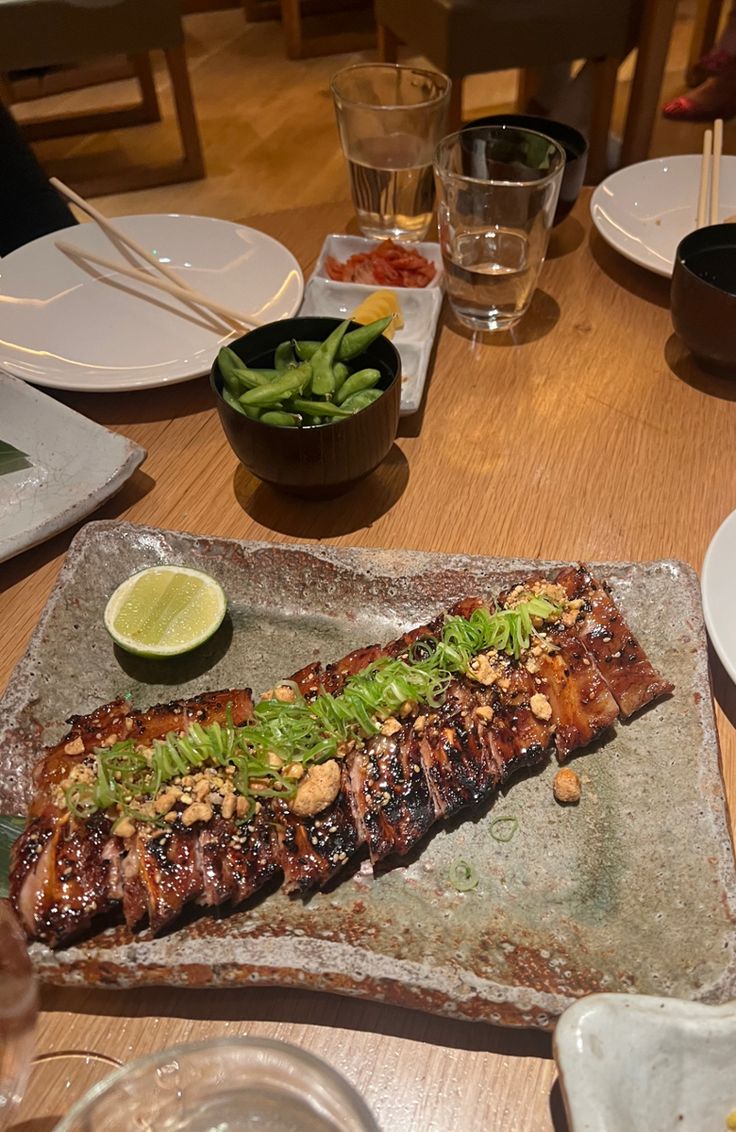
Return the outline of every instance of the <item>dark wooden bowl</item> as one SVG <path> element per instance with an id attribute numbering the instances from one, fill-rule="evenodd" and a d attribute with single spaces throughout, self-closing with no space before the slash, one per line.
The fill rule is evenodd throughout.
<path id="1" fill-rule="evenodd" d="M 465 123 L 463 130 L 487 126 L 505 125 L 538 132 L 555 141 L 564 149 L 566 161 L 561 184 L 559 197 L 553 223 L 556 227 L 568 215 L 577 200 L 585 178 L 588 154 L 588 144 L 583 134 L 573 127 L 561 122 L 540 116 L 508 113 L 487 116 Z"/>
<path id="2" fill-rule="evenodd" d="M 381 335 L 353 365 L 360 368 L 372 367 L 381 371 L 383 395 L 365 409 L 348 418 L 328 424 L 291 428 L 274 427 L 248 418 L 230 407 L 222 398 L 222 380 L 216 360 L 212 367 L 210 379 L 222 425 L 231 447 L 241 462 L 254 476 L 287 492 L 309 498 L 329 498 L 344 492 L 378 466 L 388 453 L 395 439 L 399 417 L 401 390 L 401 358 L 392 343 Z M 267 324 L 228 344 L 246 364 L 255 368 L 271 368 L 276 347 L 285 340 L 324 340 L 342 320 L 323 317 L 298 317 Z"/>
<path id="3" fill-rule="evenodd" d="M 682 240 L 677 248 L 671 290 L 671 312 L 674 329 L 695 357 L 707 368 L 736 377 L 736 224 L 719 224 L 702 228 L 691 233 Z"/>

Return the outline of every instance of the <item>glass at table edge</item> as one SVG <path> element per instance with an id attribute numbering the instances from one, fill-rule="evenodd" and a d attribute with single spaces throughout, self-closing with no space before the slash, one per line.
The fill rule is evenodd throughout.
<path id="1" fill-rule="evenodd" d="M 543 186 L 560 174 L 564 170 L 566 159 L 563 147 L 554 139 L 540 132 L 511 126 L 500 125 L 461 130 L 445 136 L 438 144 L 435 150 L 433 165 L 436 176 L 449 178 L 469 184 L 499 187 L 527 186 L 537 188 Z M 542 138 L 552 146 L 561 160 L 561 164 L 543 176 L 530 181 L 484 178 L 473 177 L 441 167 L 439 158 L 442 147 L 451 142 L 456 142 L 460 137 L 467 138 L 480 134 L 516 134 Z"/>
<path id="2" fill-rule="evenodd" d="M 307 1071 L 317 1071 L 335 1088 L 341 1099 L 353 1108 L 353 1115 L 362 1122 L 363 1132 L 381 1132 L 372 1112 L 359 1092 L 346 1078 L 323 1059 L 295 1044 L 282 1040 L 245 1035 L 232 1037 L 212 1038 L 194 1042 L 186 1042 L 152 1052 L 125 1064 L 88 1090 L 70 1109 L 60 1122 L 55 1125 L 52 1132 L 72 1132 L 78 1126 L 84 1127 L 90 1105 L 130 1076 L 141 1071 L 145 1072 L 161 1064 L 186 1055 L 210 1052 L 222 1047 L 249 1049 L 253 1051 L 264 1048 L 281 1053 L 302 1062 Z"/>
<path id="3" fill-rule="evenodd" d="M 402 64 L 383 63 L 373 62 L 352 64 L 339 70 L 330 81 L 330 92 L 335 102 L 339 102 L 347 106 L 366 109 L 376 112 L 394 112 L 398 110 L 410 110 L 423 109 L 437 105 L 449 97 L 452 87 L 452 81 L 443 71 Z M 405 71 L 434 79 L 439 78 L 444 80 L 446 85 L 435 97 L 416 103 L 401 103 L 379 104 L 352 99 L 340 93 L 335 86 L 336 80 L 342 75 L 361 69 Z"/>

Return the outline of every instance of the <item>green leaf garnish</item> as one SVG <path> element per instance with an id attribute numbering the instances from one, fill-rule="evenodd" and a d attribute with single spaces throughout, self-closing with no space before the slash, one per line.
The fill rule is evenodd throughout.
<path id="1" fill-rule="evenodd" d="M 0 441 L 0 475 L 31 467 L 31 463 L 26 453 L 25 453 L 6 442 Z"/>
<path id="2" fill-rule="evenodd" d="M 95 751 L 94 782 L 74 782 L 66 791 L 66 805 L 75 816 L 84 817 L 115 806 L 128 816 L 142 818 L 135 805 L 155 796 L 166 783 L 204 767 L 234 767 L 233 784 L 249 801 L 252 809 L 259 798 L 277 796 L 288 799 L 296 792 L 297 782 L 283 772 L 295 762 L 305 767 L 339 756 L 345 744 L 362 742 L 378 734 L 382 722 L 408 702 L 434 709 L 440 706 L 453 676 L 468 672 L 471 661 L 478 653 L 492 649 L 518 658 L 536 633 L 532 619 L 555 620 L 561 609 L 548 599 L 538 595 L 510 610 L 476 609 L 469 618 L 448 615 L 438 637 L 429 636 L 414 643 L 405 658 L 382 658 L 348 679 L 340 696 L 323 691 L 312 700 L 305 699 L 293 683 L 293 702 L 265 698 L 254 707 L 252 722 L 236 728 L 229 714 L 224 724 L 192 724 L 183 735 L 171 733 L 142 751 L 129 739 Z"/>
<path id="3" fill-rule="evenodd" d="M 0 814 L 0 898 L 7 898 L 9 892 L 8 883 L 10 867 L 10 850 L 13 843 L 21 833 L 25 825 L 25 818 Z"/>

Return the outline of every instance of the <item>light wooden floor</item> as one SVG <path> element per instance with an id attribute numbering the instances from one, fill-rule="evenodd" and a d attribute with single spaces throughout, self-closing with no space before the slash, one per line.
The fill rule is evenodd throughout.
<path id="1" fill-rule="evenodd" d="M 373 57 L 370 52 L 297 61 L 285 59 L 280 25 L 276 22 L 246 24 L 240 8 L 185 17 L 189 61 L 208 169 L 206 180 L 103 198 L 103 210 L 112 215 L 134 212 L 177 211 L 238 218 L 261 212 L 346 198 L 348 191 L 329 92 L 329 79 L 336 70 L 352 62 Z M 151 162 L 175 156 L 177 140 L 165 72 L 157 62 L 157 78 L 164 114 L 164 123 L 38 144 L 37 151 L 47 169 L 73 184 L 76 177 L 105 165 L 107 170 L 131 162 Z M 465 116 L 513 106 L 517 77 L 512 71 L 470 79 L 466 86 Z M 683 0 L 671 47 L 663 95 L 680 92 L 695 0 Z M 660 119 L 655 132 L 652 155 L 699 151 L 703 127 L 669 123 Z M 83 109 L 101 95 L 99 91 L 79 91 L 35 103 L 31 109 Z M 621 127 L 631 67 L 628 63 L 620 75 L 615 121 Z M 103 100 L 130 98 L 133 84 L 110 84 L 101 91 Z M 727 127 L 726 150 L 736 151 L 736 124 Z"/>

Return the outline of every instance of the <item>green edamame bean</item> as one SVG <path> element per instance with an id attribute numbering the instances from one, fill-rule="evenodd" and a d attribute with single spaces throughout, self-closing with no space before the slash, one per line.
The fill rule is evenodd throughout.
<path id="1" fill-rule="evenodd" d="M 336 393 L 342 386 L 350 373 L 348 366 L 341 362 L 337 362 L 333 364 L 333 373 L 335 388 Z"/>
<path id="2" fill-rule="evenodd" d="M 312 376 L 311 363 L 302 363 L 298 366 L 291 368 L 279 376 L 273 381 L 249 390 L 238 399 L 243 407 L 250 405 L 272 408 L 278 402 L 285 398 L 300 394 L 307 386 Z"/>
<path id="3" fill-rule="evenodd" d="M 389 315 L 382 319 L 377 320 L 356 330 L 346 333 L 341 342 L 337 354 L 337 360 L 344 362 L 349 361 L 363 353 L 368 346 L 379 337 L 392 321 L 393 316 Z"/>
<path id="4" fill-rule="evenodd" d="M 243 408 L 240 404 L 236 396 L 231 393 L 227 386 L 223 386 L 222 395 L 224 401 L 234 410 L 241 414 L 245 414 Z"/>
<path id="5" fill-rule="evenodd" d="M 298 415 L 276 410 L 269 410 L 263 412 L 260 418 L 262 423 L 274 426 L 283 427 L 296 427 L 300 424 L 300 419 Z"/>
<path id="6" fill-rule="evenodd" d="M 241 374 L 244 367 L 239 357 L 228 347 L 222 347 L 218 353 L 217 362 L 218 368 L 223 380 L 223 389 L 228 389 L 232 396 L 237 397 L 244 392 L 247 387 L 242 381 Z"/>
<path id="7" fill-rule="evenodd" d="M 293 341 L 292 344 L 294 352 L 297 358 L 302 361 L 310 361 L 319 348 L 321 343 L 317 341 L 308 341 Z"/>
<path id="8" fill-rule="evenodd" d="M 373 388 L 377 384 L 381 377 L 380 371 L 376 369 L 368 368 L 356 372 L 349 376 L 335 396 L 335 400 L 337 404 L 343 404 L 346 399 L 355 393 Z"/>
<path id="9" fill-rule="evenodd" d="M 311 359 L 312 373 L 311 385 L 313 394 L 325 397 L 331 397 L 334 392 L 335 383 L 332 367 L 339 347 L 349 324 L 349 320 L 344 320 L 324 341 Z"/>
<path id="10" fill-rule="evenodd" d="M 295 410 L 300 413 L 313 417 L 322 417 L 343 418 L 351 414 L 331 402 L 313 402 L 296 398 L 290 401 Z"/>
<path id="11" fill-rule="evenodd" d="M 365 389 L 353 394 L 344 401 L 342 407 L 349 410 L 352 415 L 366 408 L 373 403 L 383 395 L 383 391 L 378 389 Z"/>
<path id="12" fill-rule="evenodd" d="M 294 363 L 294 359 L 291 341 L 285 341 L 276 348 L 274 355 L 274 365 L 278 373 L 283 373 Z"/>

